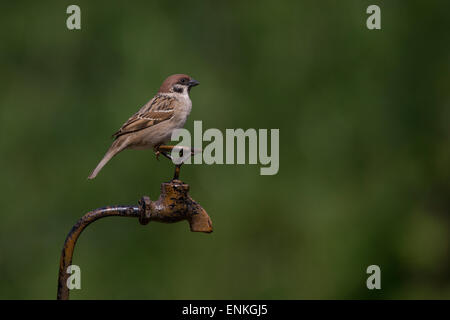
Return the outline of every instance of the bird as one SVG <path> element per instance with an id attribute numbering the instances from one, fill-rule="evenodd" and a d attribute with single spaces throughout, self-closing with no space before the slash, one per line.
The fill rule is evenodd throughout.
<path id="1" fill-rule="evenodd" d="M 157 148 L 163 144 L 170 140 L 173 131 L 183 127 L 192 108 L 192 103 L 189 94 L 192 87 L 199 85 L 199 82 L 188 75 L 184 74 L 173 74 L 165 79 L 159 89 L 156 95 L 151 99 L 123 124 L 117 132 L 111 136 L 115 139 L 102 159 L 88 177 L 88 179 L 94 179 L 105 165 L 116 155 L 120 152 L 126 149 L 154 149 L 158 158 L 159 153 Z"/>

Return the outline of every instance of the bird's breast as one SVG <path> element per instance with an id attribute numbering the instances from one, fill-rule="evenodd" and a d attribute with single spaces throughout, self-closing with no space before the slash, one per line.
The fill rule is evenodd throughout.
<path id="1" fill-rule="evenodd" d="M 179 99 L 179 103 L 177 104 L 176 109 L 174 113 L 174 117 L 172 119 L 175 124 L 175 127 L 179 128 L 183 127 L 191 111 L 192 107 L 192 103 L 189 97 L 189 96 L 184 97 L 183 95 L 183 97 Z"/>

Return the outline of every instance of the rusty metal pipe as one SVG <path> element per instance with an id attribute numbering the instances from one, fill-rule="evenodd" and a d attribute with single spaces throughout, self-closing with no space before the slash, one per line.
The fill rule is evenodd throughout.
<path id="1" fill-rule="evenodd" d="M 141 209 L 137 206 L 114 206 L 110 207 L 106 207 L 97 209 L 89 212 L 82 217 L 72 228 L 66 238 L 61 255 L 59 272 L 57 300 L 69 300 L 69 290 L 67 286 L 67 280 L 70 275 L 66 272 L 68 267 L 72 264 L 72 259 L 75 246 L 78 238 L 82 232 L 88 225 L 101 218 L 112 216 L 132 217 L 139 218 Z"/>
<path id="2" fill-rule="evenodd" d="M 72 228 L 66 238 L 60 260 L 57 297 L 58 300 L 69 300 L 69 290 L 67 284 L 67 280 L 69 276 L 67 269 L 72 263 L 73 252 L 78 238 L 84 229 L 90 224 L 98 219 L 110 216 L 130 217 L 137 218 L 142 225 L 146 225 L 151 221 L 170 223 L 186 220 L 189 221 L 191 232 L 203 232 L 208 233 L 212 232 L 212 223 L 206 211 L 196 202 L 189 196 L 189 185 L 184 183 L 179 180 L 173 180 L 169 182 L 161 184 L 161 194 L 157 201 L 151 201 L 149 197 L 143 196 L 139 202 L 139 206 L 116 206 L 100 208 L 89 212 L 82 217 Z"/>

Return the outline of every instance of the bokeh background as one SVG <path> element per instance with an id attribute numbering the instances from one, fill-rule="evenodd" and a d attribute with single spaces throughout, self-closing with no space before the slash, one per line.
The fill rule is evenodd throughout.
<path id="1" fill-rule="evenodd" d="M 202 83 L 192 91 L 193 109 L 185 128 L 192 130 L 194 120 L 203 120 L 203 128 L 280 128 L 280 170 L 276 176 L 259 176 L 259 165 L 194 165 L 183 167 L 181 178 L 191 185 L 191 195 L 210 213 L 215 231 L 211 234 L 190 233 L 187 222 L 170 225 L 151 223 L 143 228 L 135 219 L 108 218 L 91 225 L 80 237 L 73 260 L 82 269 L 82 289 L 71 293 L 71 299 L 372 299 L 450 298 L 449 228 L 450 224 L 450 66 L 448 1 L 154 1 L 11 1 L 2 3 L 0 11 L 0 173 L 0 299 L 55 299 L 60 252 L 67 233 L 80 216 L 89 210 L 107 205 L 135 204 L 142 195 L 158 198 L 160 183 L 170 179 L 174 169 L 164 158 L 157 162 L 151 151 L 125 151 L 111 161 L 93 182 L 85 179 L 111 143 L 110 135 L 155 93 L 164 78 L 173 73 L 188 73 Z M 82 30 L 73 32 L 66 28 L 66 8 L 70 3 L 81 6 Z M 371 31 L 366 28 L 366 7 L 372 3 L 381 6 L 382 30 Z M 382 290 L 369 291 L 366 287 L 367 265 L 380 265 Z"/>

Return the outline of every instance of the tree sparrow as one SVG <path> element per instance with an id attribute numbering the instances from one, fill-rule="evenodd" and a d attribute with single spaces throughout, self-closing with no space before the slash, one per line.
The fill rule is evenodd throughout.
<path id="1" fill-rule="evenodd" d="M 191 110 L 192 104 L 189 94 L 191 88 L 199 84 L 199 82 L 184 74 L 176 74 L 170 76 L 164 81 L 156 95 L 126 122 L 122 126 L 113 136 L 114 141 L 103 158 L 89 176 L 88 179 L 92 179 L 96 177 L 99 172 L 109 160 L 124 149 L 146 149 L 153 148 L 156 150 L 160 145 L 169 141 L 174 130 L 183 127 Z"/>

